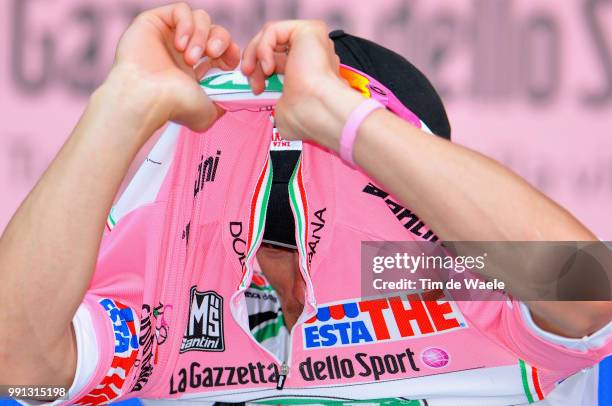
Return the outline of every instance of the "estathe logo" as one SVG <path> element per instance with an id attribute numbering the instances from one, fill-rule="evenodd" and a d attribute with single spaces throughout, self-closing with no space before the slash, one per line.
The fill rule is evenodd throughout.
<path id="1" fill-rule="evenodd" d="M 442 291 L 436 290 L 420 293 L 391 296 L 358 301 L 351 300 L 329 305 L 319 306 L 317 315 L 302 324 L 305 349 L 330 348 L 377 343 L 387 341 L 395 341 L 438 334 L 467 327 L 465 320 L 454 302 L 448 300 Z"/>
<path id="2" fill-rule="evenodd" d="M 99 304 L 103 307 L 112 326 L 114 337 L 114 352 L 112 362 L 107 372 L 98 385 L 87 394 L 71 404 L 82 405 L 87 405 L 98 404 L 102 401 L 107 402 L 113 401 L 121 396 L 123 387 L 132 368 L 135 364 L 137 360 L 139 349 L 139 324 L 134 310 L 118 301 L 106 298 L 99 301 Z"/>
<path id="3" fill-rule="evenodd" d="M 190 295 L 190 305 L 189 316 L 185 333 L 181 344 L 180 353 L 191 351 L 202 351 L 219 352 L 225 350 L 224 344 L 223 323 L 223 299 L 220 295 L 213 291 L 199 292 L 193 285 Z"/>

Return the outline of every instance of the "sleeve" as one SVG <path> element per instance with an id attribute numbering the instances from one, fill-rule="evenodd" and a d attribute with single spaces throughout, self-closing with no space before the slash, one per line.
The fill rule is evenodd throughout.
<path id="1" fill-rule="evenodd" d="M 612 352 L 612 321 L 598 331 L 588 336 L 577 339 L 564 337 L 545 331 L 536 325 L 527 306 L 522 302 L 513 300 L 507 302 L 502 311 L 502 321 L 508 345 L 523 357 L 527 361 L 537 366 L 566 372 L 570 374 L 595 365 Z"/>
<path id="2" fill-rule="evenodd" d="M 93 376 L 97 364 L 99 359 L 98 348 L 98 344 L 94 330 L 92 319 L 86 305 L 81 305 L 78 310 L 73 321 L 73 325 L 75 333 L 77 345 L 77 366 L 74 380 L 68 392 L 68 397 L 71 398 L 84 389 Z"/>
<path id="3" fill-rule="evenodd" d="M 133 177 L 126 188 L 113 206 L 107 219 L 107 226 L 109 230 L 112 230 L 118 222 L 129 213 L 138 208 L 154 202 L 158 199 L 163 188 L 164 182 L 172 164 L 177 142 L 181 128 L 178 124 L 170 123 L 161 135 L 159 139 Z"/>
<path id="4" fill-rule="evenodd" d="M 77 372 L 72 386 L 69 391 L 69 401 L 59 404 L 84 405 L 93 405 L 110 403 L 118 399 L 129 390 L 125 385 L 136 362 L 139 348 L 139 325 L 136 312 L 131 308 L 114 299 L 97 297 L 88 293 L 82 306 L 81 321 L 75 325 L 75 333 L 77 337 L 78 351 Z"/>
<path id="5" fill-rule="evenodd" d="M 523 302 L 519 302 L 521 313 L 526 326 L 535 334 L 544 340 L 548 342 L 567 349 L 576 350 L 583 352 L 595 351 L 599 348 L 603 348 L 607 341 L 608 343 L 612 336 L 612 321 L 593 334 L 580 338 L 571 338 L 560 336 L 544 330 L 537 325 L 533 319 L 530 311 L 527 305 Z M 612 349 L 608 345 L 608 350 Z M 603 354 L 604 357 L 609 354 Z"/>
<path id="6" fill-rule="evenodd" d="M 68 399 L 46 402 L 31 400 L 19 400 L 21 405 L 94 405 L 110 403 L 120 398 L 128 389 L 125 385 L 128 377 L 136 362 L 139 347 L 138 336 L 139 332 L 138 319 L 135 311 L 131 308 L 114 299 L 97 297 L 88 293 L 73 319 L 77 348 L 77 365 L 74 379 L 68 391 Z"/>

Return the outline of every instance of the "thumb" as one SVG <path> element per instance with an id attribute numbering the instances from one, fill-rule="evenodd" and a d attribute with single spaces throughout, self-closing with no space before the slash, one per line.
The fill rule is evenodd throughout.
<path id="1" fill-rule="evenodd" d="M 220 106 L 214 103 L 203 92 L 197 103 L 195 103 L 189 108 L 182 110 L 182 113 L 177 114 L 174 121 L 189 128 L 194 131 L 199 132 L 207 131 L 226 111 Z"/>

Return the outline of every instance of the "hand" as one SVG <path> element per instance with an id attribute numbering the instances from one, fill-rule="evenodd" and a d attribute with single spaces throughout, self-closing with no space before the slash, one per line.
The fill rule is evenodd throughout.
<path id="1" fill-rule="evenodd" d="M 112 87 L 116 97 L 127 97 L 126 105 L 137 112 L 136 119 L 146 120 L 146 124 L 156 129 L 168 121 L 173 121 L 200 132 L 206 129 L 222 114 L 222 110 L 214 105 L 199 85 L 199 78 L 213 66 L 228 70 L 235 69 L 240 59 L 240 51 L 238 46 L 231 38 L 227 30 L 211 23 L 211 19 L 204 10 L 193 10 L 185 3 L 178 3 L 143 12 L 134 21 L 123 35 L 117 48 L 115 62 L 106 84 Z M 198 64 L 201 58 L 208 57 Z"/>
<path id="2" fill-rule="evenodd" d="M 244 51 L 242 63 L 242 71 L 248 78 L 255 94 L 259 94 L 264 90 L 266 77 L 276 72 L 284 74 L 284 87 L 283 94 L 276 106 L 276 124 L 283 136 L 289 139 L 312 140 L 331 148 L 337 149 L 337 141 L 342 125 L 354 107 L 363 99 L 344 82 L 339 75 L 339 59 L 335 52 L 333 41 L 329 39 L 326 24 L 319 21 L 293 20 L 268 24 L 254 37 Z M 333 112 L 328 107 L 329 103 L 339 104 L 342 108 Z"/>

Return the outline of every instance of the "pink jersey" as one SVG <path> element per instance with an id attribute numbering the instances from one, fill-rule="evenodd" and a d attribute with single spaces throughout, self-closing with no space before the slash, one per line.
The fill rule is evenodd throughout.
<path id="1" fill-rule="evenodd" d="M 253 98 L 239 72 L 210 74 L 202 83 L 207 92 L 229 110 L 210 130 L 199 134 L 172 124 L 158 142 L 111 213 L 93 280 L 79 312 L 86 313 L 88 322 L 76 324 L 80 371 L 90 371 L 69 402 L 81 405 L 100 404 L 132 397 L 259 403 L 398 402 L 409 405 L 430 404 L 503 405 L 533 403 L 546 397 L 561 381 L 593 365 L 610 353 L 612 324 L 587 339 L 563 339 L 536 328 L 525 305 L 513 299 L 481 302 L 452 302 L 442 291 L 361 298 L 360 249 L 361 241 L 435 241 L 438 237 L 411 211 L 362 172 L 346 165 L 333 153 L 309 142 L 286 141 L 274 130 L 271 110 L 282 89 L 282 78 L 272 77 L 263 96 Z M 301 149 L 301 157 L 289 187 L 302 275 L 307 283 L 305 310 L 292 330 L 286 357 L 279 357 L 258 343 L 251 332 L 244 291 L 253 281 L 255 254 L 262 238 L 271 179 L 270 148 Z M 373 79 L 353 72 L 365 92 Z M 93 352 L 82 351 L 88 339 Z M 416 117 L 410 122 L 426 128 Z"/>

